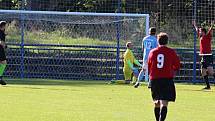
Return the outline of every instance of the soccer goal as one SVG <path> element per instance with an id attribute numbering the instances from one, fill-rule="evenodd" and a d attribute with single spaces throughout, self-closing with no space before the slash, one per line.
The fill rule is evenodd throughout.
<path id="1" fill-rule="evenodd" d="M 53 78 L 72 79 L 100 79 L 123 78 L 122 69 L 121 56 L 124 50 L 123 48 L 127 41 L 131 41 L 135 45 L 140 47 L 142 42 L 142 38 L 148 34 L 149 24 L 149 14 L 135 14 L 113 13 L 98 13 L 76 12 L 64 12 L 42 11 L 9 10 L 0 10 L 0 19 L 8 22 L 7 33 L 7 42 L 11 44 L 8 54 L 9 60 L 8 75 L 17 76 L 21 75 L 23 77 Z M 14 59 L 18 62 L 12 60 Z"/>

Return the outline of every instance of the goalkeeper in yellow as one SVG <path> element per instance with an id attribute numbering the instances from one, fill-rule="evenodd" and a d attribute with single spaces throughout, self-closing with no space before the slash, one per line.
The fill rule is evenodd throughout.
<path id="1" fill-rule="evenodd" d="M 130 84 L 130 82 L 135 83 L 137 78 L 139 74 L 138 68 L 135 68 L 134 65 L 141 67 L 143 66 L 139 63 L 139 62 L 134 56 L 133 51 L 132 53 L 133 44 L 131 42 L 127 42 L 126 45 L 127 49 L 125 53 L 124 54 L 124 65 L 123 69 L 125 81 L 126 84 Z M 134 78 L 134 79 L 131 78 L 135 77 Z"/>
<path id="2" fill-rule="evenodd" d="M 126 45 L 127 49 L 123 56 L 124 60 L 124 68 L 123 66 L 124 78 L 126 80 L 121 80 L 121 81 L 119 80 L 115 81 L 117 80 L 112 80 L 111 83 L 117 83 L 126 84 L 130 84 L 131 82 L 135 84 L 136 81 L 139 74 L 138 68 L 135 68 L 134 65 L 141 67 L 143 66 L 139 63 L 139 61 L 135 59 L 133 52 L 132 53 L 133 46 L 132 42 L 127 42 Z"/>

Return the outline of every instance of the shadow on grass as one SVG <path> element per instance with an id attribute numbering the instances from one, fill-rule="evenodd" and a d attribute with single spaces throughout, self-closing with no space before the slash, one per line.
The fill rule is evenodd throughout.
<path id="1" fill-rule="evenodd" d="M 45 87 L 49 85 L 47 85 L 44 87 L 34 87 L 36 86 L 40 86 L 42 85 L 37 85 L 31 86 L 33 85 L 29 86 L 31 85 L 25 85 L 19 86 L 15 85 L 17 86 L 12 86 L 8 85 L 3 87 L 14 88 L 23 88 L 21 89 L 25 88 L 24 89 L 39 90 L 45 90 L 60 91 L 74 91 L 72 92 L 78 91 L 82 91 L 80 90 L 79 90 L 71 88 L 56 88 L 58 87 L 52 88 L 54 87 L 51 88 L 49 88 Z"/>
<path id="2" fill-rule="evenodd" d="M 183 85 L 189 87 L 180 88 L 177 89 L 181 91 L 186 91 L 201 92 L 214 92 L 214 89 L 213 89 L 215 85 L 214 84 L 214 83 L 209 84 L 211 85 L 211 89 L 210 90 L 202 89 L 205 87 L 205 83 L 203 82 L 204 83 L 199 82 L 201 83 L 176 83 L 176 89 L 177 87 L 178 86 Z M 189 86 L 193 86 L 191 89 Z M 197 87 L 193 87 L 195 86 L 197 86 Z"/>
<path id="3" fill-rule="evenodd" d="M 177 90 L 183 91 L 187 91 L 200 92 L 213 92 L 213 89 L 211 90 L 198 89 L 179 89 Z"/>
<path id="4" fill-rule="evenodd" d="M 52 79 L 54 80 L 48 79 L 8 79 L 7 81 L 8 85 L 37 85 L 52 86 L 59 86 L 57 85 L 62 86 L 94 86 L 99 85 L 97 86 L 102 85 L 108 85 L 106 81 L 86 81 L 88 80 L 84 81 L 70 80 L 58 80 Z"/>

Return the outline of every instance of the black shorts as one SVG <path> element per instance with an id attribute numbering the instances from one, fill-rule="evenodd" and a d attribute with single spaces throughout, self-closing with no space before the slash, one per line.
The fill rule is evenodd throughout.
<path id="1" fill-rule="evenodd" d="M 6 59 L 5 51 L 4 47 L 0 45 L 0 61 L 5 61 Z"/>
<path id="2" fill-rule="evenodd" d="M 201 59 L 201 67 L 207 69 L 207 67 L 208 67 L 212 66 L 213 68 L 213 55 L 203 55 Z"/>
<path id="3" fill-rule="evenodd" d="M 172 101 L 174 102 L 176 98 L 176 93 L 175 86 L 173 80 L 174 79 L 170 79 L 165 78 L 161 79 L 151 80 L 151 94 L 154 101 L 159 100 L 163 100 Z"/>

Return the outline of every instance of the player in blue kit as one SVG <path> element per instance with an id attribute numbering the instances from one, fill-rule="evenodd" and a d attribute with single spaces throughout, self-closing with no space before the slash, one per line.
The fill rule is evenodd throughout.
<path id="1" fill-rule="evenodd" d="M 140 82 L 143 78 L 145 75 L 145 80 L 147 83 L 149 79 L 148 74 L 148 63 L 147 65 L 148 60 L 148 56 L 150 51 L 158 46 L 156 34 L 156 29 L 155 27 L 151 27 L 149 30 L 149 35 L 143 38 L 142 44 L 143 54 L 143 62 L 142 69 L 138 77 L 138 79 L 135 85 L 134 86 L 136 89 L 140 84 Z M 149 82 L 149 86 L 150 88 L 150 84 Z"/>

